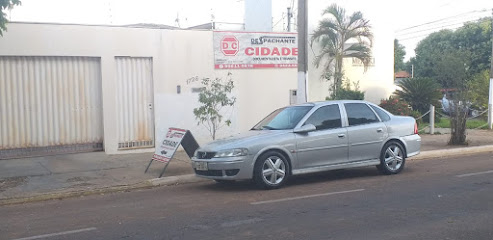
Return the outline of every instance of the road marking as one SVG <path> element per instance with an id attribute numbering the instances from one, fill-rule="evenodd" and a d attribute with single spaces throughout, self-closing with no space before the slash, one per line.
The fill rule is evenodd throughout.
<path id="1" fill-rule="evenodd" d="M 29 240 L 45 238 L 57 236 L 72 234 L 83 232 L 92 231 L 97 230 L 97 228 L 93 227 L 89 228 L 81 229 L 55 233 L 47 234 L 35 236 L 23 238 L 15 239 L 13 240 Z"/>
<path id="2" fill-rule="evenodd" d="M 251 205 L 255 205 L 264 204 L 281 202 L 286 201 L 296 200 L 310 198 L 325 196 L 340 194 L 350 193 L 363 191 L 366 189 L 358 189 L 354 190 L 350 190 L 346 191 L 334 192 L 319 194 L 310 195 L 295 197 L 285 198 L 273 200 L 262 201 L 256 202 L 252 202 Z"/>
<path id="3" fill-rule="evenodd" d="M 493 170 L 489 170 L 489 171 L 478 172 L 465 174 L 457 175 L 457 177 L 465 177 L 479 175 L 491 173 L 493 173 Z"/>

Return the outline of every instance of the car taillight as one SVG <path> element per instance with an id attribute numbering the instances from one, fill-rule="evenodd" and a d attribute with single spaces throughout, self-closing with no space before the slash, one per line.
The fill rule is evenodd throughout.
<path id="1" fill-rule="evenodd" d="M 418 128 L 417 123 L 415 123 L 414 130 L 414 134 L 418 134 Z"/>

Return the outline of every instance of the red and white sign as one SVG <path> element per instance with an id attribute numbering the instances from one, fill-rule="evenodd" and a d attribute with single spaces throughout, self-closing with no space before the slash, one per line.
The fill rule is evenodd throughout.
<path id="1" fill-rule="evenodd" d="M 297 33 L 263 33 L 241 32 L 227 32 L 215 31 L 214 36 L 215 69 L 237 69 L 260 68 L 297 68 L 298 47 L 297 38 Z"/>
<path id="2" fill-rule="evenodd" d="M 180 145 L 182 140 L 185 135 L 187 131 L 187 130 L 175 128 L 169 128 L 167 133 L 165 137 L 158 147 L 157 145 L 155 153 L 152 158 L 154 160 L 166 163 L 169 162 Z"/>
<path id="3" fill-rule="evenodd" d="M 234 56 L 238 53 L 239 49 L 239 43 L 238 39 L 234 36 L 225 36 L 221 41 L 221 49 L 222 53 L 226 56 Z"/>

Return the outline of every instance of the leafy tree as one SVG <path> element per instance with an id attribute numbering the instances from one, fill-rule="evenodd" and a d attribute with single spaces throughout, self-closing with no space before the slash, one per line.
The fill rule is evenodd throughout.
<path id="1" fill-rule="evenodd" d="M 434 73 L 435 71 L 435 78 L 439 84 L 440 83 L 443 88 L 448 88 L 461 89 L 466 85 L 464 85 L 469 74 L 471 61 L 470 60 L 470 52 L 463 50 L 449 50 L 441 55 L 440 57 L 435 60 Z"/>
<path id="2" fill-rule="evenodd" d="M 439 75 L 444 73 L 437 68 L 437 63 L 441 61 L 447 53 L 459 51 L 463 62 L 467 61 L 468 68 L 467 79 L 478 73 L 489 68 L 490 64 L 491 48 L 491 19 L 486 18 L 476 21 L 467 23 L 455 31 L 449 30 L 443 30 L 431 34 L 420 42 L 415 49 L 416 57 L 410 61 L 415 67 L 415 77 L 430 77 L 438 80 Z"/>
<path id="3" fill-rule="evenodd" d="M 477 21 L 469 22 L 455 31 L 448 30 L 444 30 L 431 34 L 419 43 L 416 49 L 416 58 L 410 60 L 415 67 L 415 76 L 435 78 L 444 88 L 453 89 L 453 94 L 449 94 L 448 98 L 453 104 L 451 120 L 451 135 L 450 144 L 466 144 L 466 124 L 468 110 L 466 103 L 481 99 L 482 98 L 487 98 L 487 93 L 481 87 L 481 83 L 485 89 L 486 85 L 480 81 L 484 76 L 484 71 L 488 69 L 490 65 L 491 47 L 491 19 L 484 18 Z"/>
<path id="4" fill-rule="evenodd" d="M 414 66 L 414 77 L 422 77 L 435 78 L 437 75 L 436 70 L 435 72 L 436 63 L 441 57 L 445 53 L 454 48 L 449 40 L 452 38 L 453 32 L 449 30 L 443 30 L 431 34 L 420 42 L 415 49 L 416 57 L 413 59 L 411 61 Z"/>
<path id="5" fill-rule="evenodd" d="M 414 110 L 418 110 L 422 113 L 426 112 L 429 108 L 429 104 L 436 104 L 437 100 L 440 99 L 441 94 L 438 90 L 439 86 L 433 79 L 429 78 L 408 78 L 404 79 L 397 84 L 401 89 L 400 90 L 396 90 L 394 94 L 400 99 L 404 101 L 409 103 Z"/>
<path id="6" fill-rule="evenodd" d="M 370 63 L 371 59 L 371 49 L 373 37 L 369 21 L 364 18 L 362 13 L 358 11 L 348 16 L 345 9 L 333 4 L 324 10 L 321 16 L 328 16 L 320 21 L 317 28 L 312 35 L 311 44 L 318 43 L 322 49 L 315 58 L 315 64 L 317 68 L 323 65 L 325 76 L 329 76 L 334 78 L 332 93 L 337 95 L 337 89 L 341 88 L 343 76 L 343 58 L 356 58 L 361 60 L 366 70 Z"/>
<path id="7" fill-rule="evenodd" d="M 482 109 L 487 109 L 488 107 L 489 82 L 490 76 L 489 70 L 485 70 L 473 76 L 471 80 L 468 83 L 468 88 L 470 91 L 471 96 L 470 97 L 472 103 L 474 103 L 475 107 Z"/>
<path id="8" fill-rule="evenodd" d="M 7 10 L 12 9 L 14 6 L 22 4 L 20 0 L 0 0 L 0 36 L 3 36 L 3 32 L 7 30 L 6 25 L 6 23 L 9 21 L 7 20 L 5 10 Z"/>
<path id="9" fill-rule="evenodd" d="M 228 78 L 224 84 L 221 78 L 209 79 L 211 78 L 203 78 L 202 81 L 203 88 L 199 95 L 199 101 L 201 106 L 197 108 L 194 108 L 193 112 L 199 124 L 203 124 L 210 133 L 213 140 L 215 140 L 217 131 L 226 125 L 228 126 L 232 123 L 229 119 L 223 122 L 223 117 L 221 113 L 222 107 L 233 106 L 235 103 L 237 98 L 228 96 L 232 91 L 234 87 L 234 83 L 231 77 L 232 73 L 227 73 Z"/>
<path id="10" fill-rule="evenodd" d="M 402 44 L 401 45 L 397 39 L 394 39 L 394 72 L 405 70 L 404 58 L 406 54 L 405 48 Z"/>
<path id="11" fill-rule="evenodd" d="M 469 56 L 472 54 L 466 50 L 450 50 L 441 57 L 437 62 L 435 71 L 439 74 L 443 86 L 453 89 L 451 94 L 448 94 L 447 98 L 451 103 L 451 136 L 449 144 L 458 145 L 466 144 L 466 137 L 465 133 L 466 129 L 466 123 L 468 111 L 466 103 L 470 102 L 471 93 L 469 90 L 469 78 L 471 70 Z"/>
<path id="12" fill-rule="evenodd" d="M 469 53 L 468 57 L 470 61 L 469 68 L 470 76 L 477 74 L 484 70 L 486 70 L 490 68 L 491 47 L 492 46 L 491 39 L 491 18 L 484 18 L 474 22 L 468 22 L 462 27 L 456 30 L 453 37 L 452 41 L 456 49 L 466 50 Z"/>

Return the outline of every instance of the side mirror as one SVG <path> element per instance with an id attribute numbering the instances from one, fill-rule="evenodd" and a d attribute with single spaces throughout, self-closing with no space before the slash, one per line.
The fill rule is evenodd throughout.
<path id="1" fill-rule="evenodd" d="M 293 133 L 306 133 L 311 132 L 316 130 L 316 127 L 312 124 L 309 124 L 302 126 L 299 128 L 294 129 Z"/>

